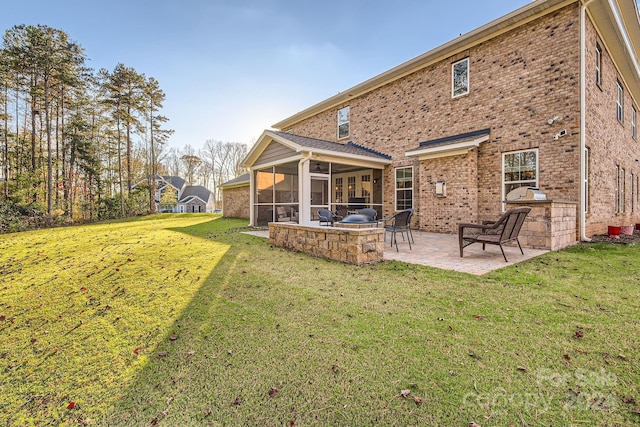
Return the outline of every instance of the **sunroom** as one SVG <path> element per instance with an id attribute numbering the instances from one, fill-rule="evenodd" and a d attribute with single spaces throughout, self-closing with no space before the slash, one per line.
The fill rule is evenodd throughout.
<path id="1" fill-rule="evenodd" d="M 383 204 L 383 172 L 385 167 L 391 163 L 391 156 L 351 143 L 342 144 L 275 131 L 265 131 L 252 148 L 245 159 L 245 165 L 250 171 L 250 223 L 254 226 L 261 226 L 271 222 L 294 222 L 304 225 L 318 225 L 319 219 L 317 214 L 319 209 L 329 209 L 343 216 L 364 208 L 374 208 L 381 217 Z"/>

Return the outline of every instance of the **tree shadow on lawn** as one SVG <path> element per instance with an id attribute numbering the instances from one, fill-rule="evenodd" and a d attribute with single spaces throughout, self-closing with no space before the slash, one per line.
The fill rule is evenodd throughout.
<path id="1" fill-rule="evenodd" d="M 426 408 L 400 396 L 397 391 L 425 381 L 420 377 L 405 378 L 406 384 L 384 384 L 385 390 L 375 390 L 365 383 L 365 370 L 384 369 L 384 376 L 396 376 L 393 367 L 381 366 L 386 357 L 379 354 L 380 336 L 371 344 L 352 344 L 360 339 L 357 332 L 351 337 L 314 329 L 317 316 L 334 315 L 308 301 L 313 298 L 305 287 L 293 288 L 274 276 L 252 268 L 255 263 L 268 262 L 281 256 L 289 261 L 306 256 L 270 247 L 267 239 L 238 233 L 243 227 L 224 229 L 221 221 L 173 230 L 230 245 L 227 250 L 156 348 L 145 350 L 148 360 L 127 389 L 97 423 L 112 425 L 201 425 L 205 424 L 252 425 L 326 424 L 349 425 L 371 424 L 373 419 L 385 425 L 394 421 L 394 405 L 401 406 L 402 421 L 431 424 L 435 422 Z M 349 276 L 365 271 L 360 268 L 330 261 L 316 260 L 331 263 L 330 271 L 346 271 Z M 337 319 L 337 330 L 344 325 L 351 331 L 351 313 L 345 313 L 346 322 Z M 404 360 L 409 355 L 399 354 L 390 358 L 391 365 L 400 363 L 396 358 Z M 305 272 L 313 282 L 321 271 Z M 352 320 L 361 328 L 367 328 L 367 320 Z M 367 406 L 357 406 L 355 398 Z M 323 318 L 324 326 L 332 320 Z M 375 378 L 375 385 L 383 382 Z M 386 396 L 390 391 L 392 402 Z"/>
<path id="2" fill-rule="evenodd" d="M 241 424 L 251 416 L 241 410 L 244 404 L 241 396 L 246 396 L 255 379 L 247 376 L 244 370 L 253 350 L 246 345 L 271 346 L 271 336 L 260 331 L 269 322 L 248 305 L 235 301 L 234 290 L 241 286 L 250 286 L 256 279 L 250 272 L 250 257 L 253 251 L 245 251 L 245 245 L 259 245 L 261 250 L 270 250 L 267 239 L 239 233 L 243 228 L 240 221 L 217 219 L 209 222 L 181 228 L 167 229 L 223 244 L 229 247 L 194 294 L 190 303 L 168 329 L 156 348 L 143 349 L 147 361 L 130 386 L 97 422 L 110 425 L 154 425 L 160 422 L 169 425 L 201 425 L 208 422 L 236 419 Z M 262 288 L 264 284 L 257 284 L 256 289 Z M 220 388 L 218 384 L 225 384 L 227 388 Z"/>

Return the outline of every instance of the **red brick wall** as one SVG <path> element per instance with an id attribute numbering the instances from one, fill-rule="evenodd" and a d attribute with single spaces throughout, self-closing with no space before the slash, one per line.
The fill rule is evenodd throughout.
<path id="1" fill-rule="evenodd" d="M 605 233 L 608 225 L 631 225 L 640 221 L 637 197 L 633 198 L 633 207 L 631 199 L 631 172 L 636 178 L 635 187 L 637 191 L 637 178 L 640 173 L 640 140 L 634 140 L 631 136 L 631 108 L 633 101 L 629 92 L 619 74 L 612 59 L 593 26 L 589 23 L 587 30 L 587 107 L 586 114 L 586 144 L 590 151 L 589 209 L 587 215 L 586 235 Z M 615 169 L 616 163 L 626 170 L 625 212 L 615 212 Z M 617 119 L 616 110 L 617 89 L 616 83 L 620 79 L 624 88 L 624 120 L 621 124 Z M 595 48 L 597 42 L 602 49 L 601 86 L 595 83 Z"/>
<path id="2" fill-rule="evenodd" d="M 502 152 L 531 149 L 539 149 L 539 187 L 552 199 L 578 202 L 580 194 L 580 32 L 579 8 L 575 3 L 416 72 L 346 103 L 295 124 L 292 133 L 337 141 L 337 109 L 350 106 L 351 134 L 347 139 L 391 155 L 394 163 L 385 170 L 385 216 L 394 210 L 394 167 L 414 164 L 416 221 L 423 229 L 454 232 L 456 222 L 496 219 L 502 212 Z M 619 144 L 623 134 L 630 134 L 631 101 L 627 92 L 624 127 L 615 122 L 615 72 L 611 60 L 604 63 L 604 89 L 594 96 L 598 103 L 588 115 L 588 144 L 592 149 L 592 198 L 588 232 L 599 231 L 612 215 L 610 198 L 613 166 L 607 153 L 619 154 L 628 171 L 633 170 L 632 155 L 620 153 L 614 146 L 628 147 L 631 143 Z M 482 143 L 475 154 L 426 161 L 419 165 L 418 159 L 405 157 L 404 152 L 417 148 L 420 142 L 485 128 L 491 128 L 489 141 Z M 451 63 L 468 56 L 470 60 L 470 94 L 455 98 L 451 98 Z M 433 194 L 436 180 L 446 180 L 448 197 L 436 198 Z M 590 45 L 595 46 L 595 32 L 589 24 Z M 588 57 L 588 76 L 594 75 L 593 60 Z M 568 133 L 557 140 L 552 137 L 562 129 Z M 559 115 L 563 119 L 550 125 L 547 120 Z"/>

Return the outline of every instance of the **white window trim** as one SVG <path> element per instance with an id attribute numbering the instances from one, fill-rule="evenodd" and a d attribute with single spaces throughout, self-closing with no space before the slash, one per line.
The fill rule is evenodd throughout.
<path id="1" fill-rule="evenodd" d="M 632 107 L 631 128 L 631 135 L 633 139 L 637 139 L 637 110 L 634 104 Z"/>
<path id="2" fill-rule="evenodd" d="M 616 105 L 616 116 L 619 122 L 622 123 L 624 122 L 624 89 L 618 80 L 616 83 L 617 88 Z"/>
<path id="3" fill-rule="evenodd" d="M 602 50 L 599 44 L 596 44 L 596 83 L 599 87 L 601 85 L 601 81 L 602 75 L 601 76 L 602 55 Z"/>
<path id="4" fill-rule="evenodd" d="M 589 211 L 589 172 L 590 150 L 588 147 L 585 147 L 584 154 L 584 183 L 583 181 L 584 189 L 584 209 L 585 213 Z"/>
<path id="5" fill-rule="evenodd" d="M 350 134 L 350 106 L 346 106 L 344 107 L 339 109 L 338 108 L 336 120 L 337 118 L 337 139 L 339 140 L 347 138 L 349 138 Z M 340 123 L 340 112 L 344 110 L 347 110 L 348 119 L 345 123 Z M 341 124 L 347 124 L 348 126 L 348 131 L 346 135 L 344 136 L 340 136 L 340 128 Z"/>
<path id="6" fill-rule="evenodd" d="M 455 98 L 466 95 L 470 93 L 470 64 L 469 57 L 468 57 L 461 60 L 454 62 L 451 67 L 451 90 L 452 98 Z M 455 94 L 455 86 L 454 88 L 455 80 L 455 69 L 456 65 L 466 61 L 467 63 L 467 71 L 466 76 L 467 74 L 466 80 L 467 86 L 465 92 L 457 94 Z"/>
<path id="7" fill-rule="evenodd" d="M 616 214 L 619 213 L 620 200 L 620 165 L 616 164 L 615 167 L 615 181 L 614 198 L 614 202 L 615 206 L 614 211 Z"/>
<path id="8" fill-rule="evenodd" d="M 414 166 L 402 166 L 394 168 L 394 211 L 399 211 L 398 206 L 398 199 L 397 194 L 398 190 L 397 183 L 397 171 L 401 169 L 411 169 L 412 174 L 411 182 L 412 184 L 411 189 L 412 193 L 411 204 L 411 208 L 415 210 L 415 181 Z M 403 188 L 402 190 L 407 190 L 407 188 Z"/>
<path id="9" fill-rule="evenodd" d="M 501 186 L 502 198 L 503 202 L 506 198 L 505 187 L 505 156 L 524 152 L 528 152 L 532 151 L 536 153 L 536 168 L 535 187 L 539 187 L 539 168 L 540 160 L 538 147 L 533 149 L 529 149 L 513 151 L 505 152 L 502 153 L 501 162 Z M 506 203 L 502 203 L 502 212 L 506 211 Z M 512 182 L 517 182 L 515 181 L 509 181 Z"/>

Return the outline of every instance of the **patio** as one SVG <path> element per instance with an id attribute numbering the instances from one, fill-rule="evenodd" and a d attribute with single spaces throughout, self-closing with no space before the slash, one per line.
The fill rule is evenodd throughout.
<path id="1" fill-rule="evenodd" d="M 415 242 L 410 251 L 409 246 L 399 235 L 398 249 L 389 246 L 388 236 L 384 248 L 384 260 L 393 260 L 462 272 L 476 275 L 480 275 L 533 258 L 547 252 L 543 250 L 524 248 L 524 255 L 522 255 L 517 247 L 509 246 L 503 246 L 509 262 L 505 262 L 500 252 L 500 247 L 488 245 L 484 252 L 480 244 L 476 244 L 466 247 L 464 253 L 464 258 L 459 257 L 458 235 L 423 232 L 416 230 L 412 230 Z M 269 238 L 269 230 L 245 232 L 247 234 L 261 237 Z"/>

